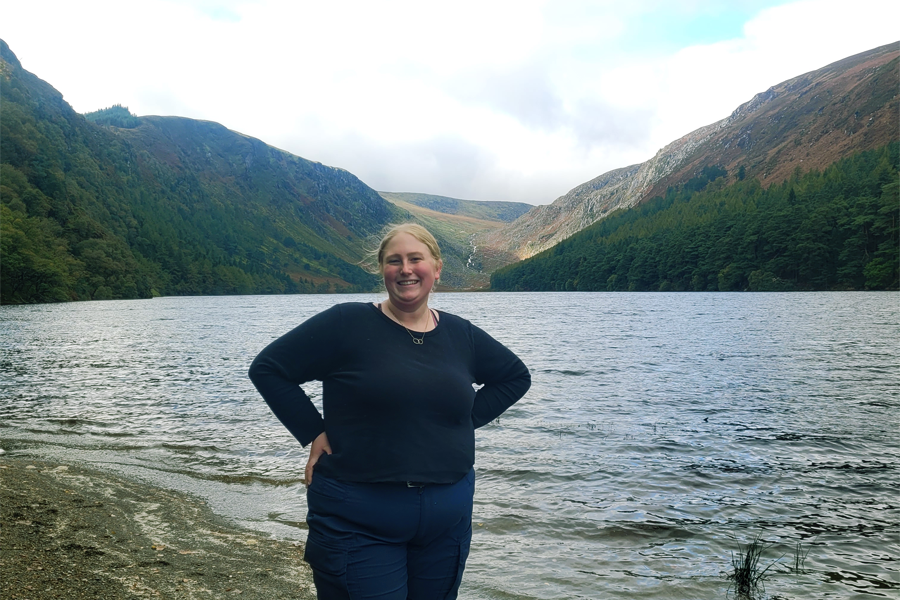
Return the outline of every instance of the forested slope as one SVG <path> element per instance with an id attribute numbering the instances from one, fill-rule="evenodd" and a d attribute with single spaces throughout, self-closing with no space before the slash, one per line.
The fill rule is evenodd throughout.
<path id="1" fill-rule="evenodd" d="M 400 211 L 348 172 L 302 159 L 213 123 L 173 117 L 136 117 L 120 106 L 86 116 L 78 115 L 50 85 L 24 70 L 6 44 L 0 40 L 0 136 L 2 140 L 0 174 L 0 300 L 3 304 L 87 299 L 136 298 L 175 294 L 282 293 L 321 291 L 369 291 L 379 280 L 358 266 L 371 239 L 383 226 L 400 218 Z"/>
<path id="2" fill-rule="evenodd" d="M 727 185 L 728 175 L 722 168 L 708 168 L 695 178 L 639 206 L 617 212 L 534 257 L 496 271 L 490 279 L 494 290 L 681 291 L 898 290 L 900 195 L 898 191 L 898 142 L 879 149 L 863 152 L 840 161 L 822 171 L 796 172 L 786 182 L 764 189 L 755 178 Z"/>

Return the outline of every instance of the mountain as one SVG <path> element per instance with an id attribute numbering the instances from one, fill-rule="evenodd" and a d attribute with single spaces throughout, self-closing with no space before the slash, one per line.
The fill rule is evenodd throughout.
<path id="1" fill-rule="evenodd" d="M 481 201 L 465 200 L 436 195 L 413 193 L 379 192 L 382 197 L 395 204 L 408 204 L 439 213 L 493 222 L 510 222 L 521 216 L 533 208 L 533 205 L 517 202 L 495 201 Z"/>
<path id="2" fill-rule="evenodd" d="M 445 253 L 445 290 L 484 287 L 495 268 L 535 254 L 616 211 L 683 188 L 696 191 L 718 178 L 717 186 L 742 180 L 759 182 L 764 189 L 795 175 L 797 169 L 821 168 L 856 151 L 881 147 L 898 136 L 898 44 L 877 48 L 775 86 L 738 108 L 729 118 L 700 129 L 664 147 L 651 161 L 608 172 L 578 187 L 550 205 L 531 209 L 517 203 L 481 203 L 436 196 L 376 192 L 347 171 L 297 157 L 215 123 L 175 117 L 135 116 L 121 105 L 79 116 L 53 87 L 23 69 L 8 46 L 0 39 L 0 138 L 0 303 L 146 297 L 175 294 L 278 293 L 374 290 L 380 279 L 361 268 L 384 225 L 414 219 L 433 229 Z"/>
<path id="3" fill-rule="evenodd" d="M 2 303 L 145 297 L 160 294 L 281 293 L 324 291 L 370 291 L 380 280 L 360 267 L 369 245 L 385 225 L 401 220 L 403 213 L 349 172 L 297 157 L 215 123 L 176 117 L 136 117 L 120 106 L 83 116 L 75 112 L 56 89 L 25 70 L 4 41 L 0 40 L 0 73 L 2 156 L 0 179 Z"/>
<path id="4" fill-rule="evenodd" d="M 756 178 L 730 182 L 725 168 L 704 168 L 701 174 L 636 207 L 619 210 L 537 255 L 499 269 L 491 275 L 491 289 L 518 291 L 795 291 L 822 290 L 897 290 L 900 286 L 900 142 L 895 141 L 883 147 L 853 154 L 820 171 L 793 172 L 787 180 L 764 188 Z"/>
<path id="5" fill-rule="evenodd" d="M 664 195 L 667 189 L 702 176 L 705 168 L 722 168 L 728 173 L 730 182 L 745 178 L 757 179 L 765 187 L 784 180 L 797 170 L 821 169 L 853 153 L 884 146 L 898 137 L 900 105 L 898 94 L 900 44 L 894 43 L 853 56 L 774 86 L 739 107 L 727 118 L 692 132 L 666 146 L 647 162 L 613 170 L 575 188 L 549 205 L 538 206 L 503 228 L 476 236 L 475 243 L 483 254 L 480 258 L 489 270 L 539 253 L 619 209 L 633 207 L 651 198 Z"/>
<path id="6" fill-rule="evenodd" d="M 513 202 L 463 200 L 427 194 L 379 192 L 381 196 L 405 212 L 405 219 L 418 222 L 430 230 L 438 240 L 442 251 L 444 266 L 440 289 L 479 289 L 489 286 L 489 275 L 474 258 L 477 250 L 472 241 L 476 234 L 498 229 L 531 209 L 532 205 Z"/>

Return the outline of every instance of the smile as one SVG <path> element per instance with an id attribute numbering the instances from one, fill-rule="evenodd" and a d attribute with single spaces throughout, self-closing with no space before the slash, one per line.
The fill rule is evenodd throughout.
<path id="1" fill-rule="evenodd" d="M 397 285 L 403 286 L 407 286 L 412 285 L 419 283 L 419 281 L 417 280 L 405 280 L 403 281 L 399 281 L 398 280 Z"/>

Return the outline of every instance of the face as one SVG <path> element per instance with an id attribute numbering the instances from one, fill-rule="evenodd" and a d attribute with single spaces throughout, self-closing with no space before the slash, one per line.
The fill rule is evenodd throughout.
<path id="1" fill-rule="evenodd" d="M 385 248 L 382 270 L 385 285 L 392 304 L 400 308 L 414 309 L 427 300 L 428 296 L 441 272 L 442 262 L 434 259 L 427 246 L 408 233 L 399 233 L 389 242 Z"/>

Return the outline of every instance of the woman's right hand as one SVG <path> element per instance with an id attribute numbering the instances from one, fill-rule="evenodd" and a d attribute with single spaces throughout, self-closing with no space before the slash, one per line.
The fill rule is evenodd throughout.
<path id="1" fill-rule="evenodd" d="M 325 432 L 323 432 L 313 441 L 310 447 L 310 455 L 305 470 L 305 482 L 307 486 L 311 484 L 314 466 L 318 461 L 322 454 L 332 454 L 332 450 Z"/>

